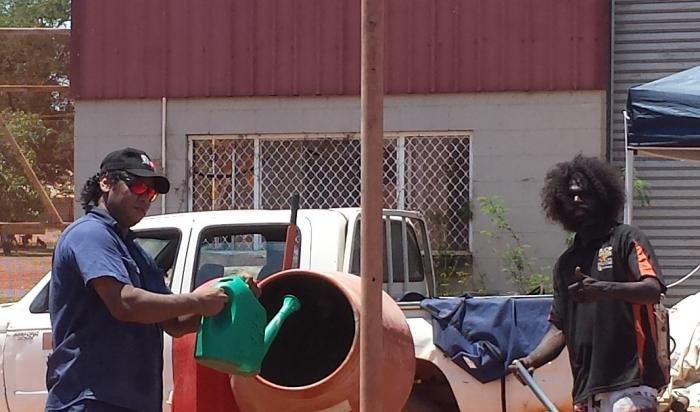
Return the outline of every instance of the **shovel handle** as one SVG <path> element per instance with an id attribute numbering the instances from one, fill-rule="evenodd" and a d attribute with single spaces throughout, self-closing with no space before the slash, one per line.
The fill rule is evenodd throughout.
<path id="1" fill-rule="evenodd" d="M 293 257 L 296 244 L 297 227 L 296 225 L 299 206 L 299 195 L 295 194 L 291 200 L 291 208 L 290 222 L 287 228 L 284 252 L 283 256 L 282 269 L 283 270 L 291 269 L 293 264 Z"/>
<path id="2" fill-rule="evenodd" d="M 549 412 L 559 412 L 555 405 L 553 404 L 539 386 L 534 380 L 532 376 L 526 368 L 522 364 L 519 360 L 515 360 L 513 363 L 516 367 L 516 372 L 520 377 L 530 388 L 542 404 L 546 407 Z"/>

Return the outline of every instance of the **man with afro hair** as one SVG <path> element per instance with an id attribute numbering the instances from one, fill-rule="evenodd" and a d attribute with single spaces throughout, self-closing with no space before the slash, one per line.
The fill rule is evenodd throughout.
<path id="1" fill-rule="evenodd" d="M 535 350 L 520 360 L 527 369 L 533 370 L 552 360 L 567 346 L 573 378 L 572 394 L 575 412 L 610 411 L 657 411 L 656 392 L 666 384 L 665 374 L 657 359 L 657 334 L 653 308 L 666 288 L 653 250 L 645 235 L 638 228 L 617 222 L 625 201 L 622 182 L 616 170 L 606 163 L 596 158 L 578 155 L 573 160 L 557 164 L 547 173 L 541 195 L 543 208 L 547 218 L 575 234 L 575 241 L 559 258 L 553 271 L 554 299 L 549 319 L 550 328 Z"/>

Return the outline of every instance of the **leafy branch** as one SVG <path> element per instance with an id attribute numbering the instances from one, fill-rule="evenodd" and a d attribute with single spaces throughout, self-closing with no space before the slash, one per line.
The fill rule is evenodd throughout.
<path id="1" fill-rule="evenodd" d="M 481 210 L 490 220 L 494 227 L 494 231 L 482 230 L 481 234 L 491 239 L 505 239 L 505 247 L 498 255 L 503 265 L 502 271 L 509 275 L 520 293 L 528 293 L 536 289 L 543 293 L 552 291 L 551 278 L 540 271 L 535 271 L 532 264 L 533 259 L 526 253 L 531 246 L 523 240 L 522 236 L 514 230 L 509 220 L 508 214 L 509 210 L 505 205 L 503 200 L 497 196 L 482 196 L 477 198 Z"/>

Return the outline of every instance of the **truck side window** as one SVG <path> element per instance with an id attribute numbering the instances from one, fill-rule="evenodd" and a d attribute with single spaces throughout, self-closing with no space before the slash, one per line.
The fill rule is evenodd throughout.
<path id="1" fill-rule="evenodd" d="M 407 246 L 409 282 L 423 282 L 425 278 L 425 270 L 423 262 L 423 248 L 420 247 L 420 242 L 415 229 L 415 225 L 411 219 L 407 218 L 406 230 L 407 236 Z M 402 230 L 401 218 L 396 219 L 392 219 L 390 224 L 391 230 L 391 239 L 393 278 L 394 283 L 399 283 L 404 281 L 404 264 Z M 351 273 L 360 274 L 360 223 L 358 219 L 353 242 Z M 389 283 L 389 275 L 388 268 L 386 264 L 387 258 L 387 245 L 386 230 L 384 230 L 384 257 L 385 263 L 383 277 L 383 283 Z M 384 226 L 386 223 L 386 216 L 384 219 Z"/>
<path id="2" fill-rule="evenodd" d="M 30 313 L 49 313 L 49 283 L 46 284 L 32 302 L 29 307 Z"/>
<path id="3" fill-rule="evenodd" d="M 166 285 L 170 288 L 172 277 L 173 269 L 181 239 L 181 232 L 177 229 L 161 229 L 155 230 L 137 231 L 135 241 L 140 246 L 154 259 L 156 263 L 163 271 L 165 278 Z M 29 309 L 31 313 L 49 313 L 49 283 L 47 283 L 37 295 L 30 305 Z"/>
<path id="4" fill-rule="evenodd" d="M 166 285 L 170 288 L 172 281 L 172 276 L 175 262 L 181 239 L 181 232 L 177 229 L 160 229 L 156 230 L 152 230 L 136 232 L 135 242 L 140 246 L 153 258 L 160 269 L 163 270 Z"/>
<path id="5" fill-rule="evenodd" d="M 225 276 L 237 274 L 247 274 L 258 280 L 262 279 L 281 270 L 284 251 L 287 225 L 241 225 L 237 226 L 213 227 L 205 229 L 200 236 L 196 261 L 194 279 L 191 290 L 195 289 L 210 280 Z M 297 230 L 297 239 L 295 245 L 293 267 L 298 267 L 299 246 L 301 239 Z"/>

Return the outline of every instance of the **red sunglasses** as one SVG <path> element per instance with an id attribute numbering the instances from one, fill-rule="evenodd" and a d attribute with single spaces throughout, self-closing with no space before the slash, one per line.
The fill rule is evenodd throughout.
<path id="1" fill-rule="evenodd" d="M 154 188 L 150 187 L 147 183 L 141 180 L 129 179 L 124 179 L 125 184 L 127 185 L 132 193 L 138 196 L 147 195 L 150 202 L 154 202 L 158 196 L 158 192 Z"/>

